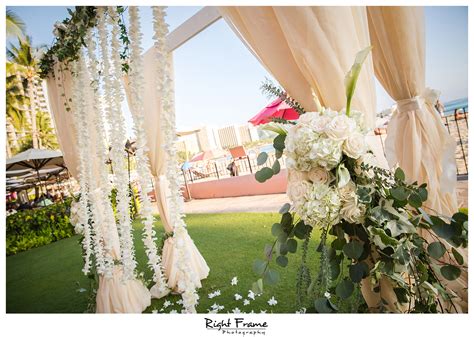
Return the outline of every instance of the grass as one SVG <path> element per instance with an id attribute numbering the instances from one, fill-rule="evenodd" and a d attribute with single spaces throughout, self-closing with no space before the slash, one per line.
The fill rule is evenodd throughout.
<path id="1" fill-rule="evenodd" d="M 210 267 L 210 273 L 207 279 L 202 281 L 203 288 L 199 289 L 200 301 L 197 312 L 206 312 L 214 302 L 225 306 L 224 313 L 236 307 L 245 312 L 265 310 L 269 311 L 294 313 L 296 309 L 295 282 L 297 268 L 300 254 L 290 254 L 288 267 L 284 268 L 273 265 L 280 271 L 281 279 L 276 286 L 266 286 L 264 294 L 247 306 L 243 306 L 242 301 L 234 300 L 234 294 L 239 293 L 245 298 L 252 284 L 258 278 L 252 271 L 253 260 L 263 257 L 263 247 L 273 240 L 270 231 L 272 224 L 279 221 L 279 214 L 267 213 L 236 213 L 234 214 L 195 214 L 187 216 L 188 231 Z M 89 289 L 89 280 L 81 273 L 82 265 L 81 249 L 78 243 L 78 236 L 76 236 L 6 258 L 6 302 L 7 312 L 14 313 L 81 313 L 87 309 L 89 291 L 79 292 L 79 288 Z M 139 264 L 138 271 L 144 271 L 146 280 L 151 278 L 151 273 L 146 266 L 146 259 L 141 238 L 141 225 L 134 222 L 136 255 Z M 181 296 L 173 295 L 161 300 L 153 300 L 147 311 L 162 310 L 164 300 L 170 300 L 173 304 L 162 312 L 168 312 L 172 309 L 181 310 L 175 303 Z M 268 307 L 267 300 L 274 295 L 278 302 L 276 306 Z M 212 299 L 208 299 L 208 294 L 219 289 L 222 295 Z M 235 276 L 239 278 L 238 286 L 231 286 L 230 281 Z M 312 266 L 318 263 L 310 253 L 314 260 L 309 260 Z M 313 241 L 310 249 L 314 249 L 317 243 Z M 157 228 L 162 228 L 160 223 Z"/>

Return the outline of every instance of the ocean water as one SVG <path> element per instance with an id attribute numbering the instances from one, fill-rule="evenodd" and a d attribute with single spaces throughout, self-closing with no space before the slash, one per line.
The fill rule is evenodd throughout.
<path id="1" fill-rule="evenodd" d="M 466 97 L 464 98 L 462 98 L 446 102 L 443 102 L 445 107 L 445 112 L 444 110 L 445 115 L 449 115 L 454 113 L 456 109 L 459 109 L 466 108 L 466 112 L 468 109 L 468 98 Z"/>

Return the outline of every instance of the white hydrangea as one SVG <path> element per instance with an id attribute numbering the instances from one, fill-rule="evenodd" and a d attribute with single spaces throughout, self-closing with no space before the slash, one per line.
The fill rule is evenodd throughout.
<path id="1" fill-rule="evenodd" d="M 335 187 L 320 183 L 308 184 L 310 185 L 302 199 L 302 201 L 294 205 L 296 213 L 304 220 L 306 224 L 313 227 L 317 225 L 321 227 L 328 225 L 333 225 L 339 221 L 339 214 L 341 203 L 338 192 Z"/>
<path id="2" fill-rule="evenodd" d="M 314 168 L 318 167 L 322 167 L 329 170 L 335 167 L 340 161 L 342 157 L 342 146 L 347 136 L 343 137 L 339 134 L 335 128 L 339 126 L 338 119 L 345 119 L 339 114 L 330 110 L 326 110 L 322 113 L 314 112 L 307 112 L 300 117 L 296 125 L 290 128 L 285 141 L 285 145 L 287 156 L 287 167 L 291 169 L 296 169 L 300 171 L 310 171 Z M 355 121 L 348 122 L 349 126 L 345 127 L 341 134 L 347 130 L 355 130 Z M 327 128 L 334 123 L 332 130 Z"/>

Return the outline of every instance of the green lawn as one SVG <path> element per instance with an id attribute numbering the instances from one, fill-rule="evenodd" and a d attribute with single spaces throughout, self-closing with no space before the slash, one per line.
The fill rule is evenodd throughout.
<path id="1" fill-rule="evenodd" d="M 264 245 L 272 240 L 270 229 L 273 223 L 279 221 L 279 214 L 262 213 L 235 214 L 195 214 L 187 216 L 188 231 L 210 267 L 209 277 L 203 281 L 203 288 L 199 289 L 200 301 L 197 312 L 206 312 L 214 302 L 225 306 L 224 312 L 237 307 L 244 312 L 265 310 L 276 312 L 296 312 L 294 284 L 299 255 L 289 255 L 289 266 L 285 269 L 275 266 L 280 271 L 281 279 L 277 285 L 265 288 L 265 293 L 247 306 L 243 306 L 242 301 L 234 300 L 234 294 L 238 293 L 245 297 L 256 277 L 252 271 L 253 261 L 257 258 L 262 258 Z M 6 302 L 7 312 L 77 313 L 84 312 L 87 307 L 88 292 L 78 292 L 79 287 L 88 289 L 89 281 L 81 272 L 82 264 L 81 249 L 76 236 L 6 258 Z M 141 225 L 135 224 L 135 233 L 136 254 L 139 264 L 138 271 L 144 271 L 147 278 L 151 276 L 146 266 L 146 260 L 141 237 Z M 152 306 L 146 311 L 162 310 L 164 299 L 152 301 Z M 172 309 L 180 309 L 175 303 L 181 296 L 170 296 L 166 298 L 174 304 L 163 311 L 168 312 Z M 208 299 L 208 294 L 218 289 L 223 294 L 212 299 Z M 279 303 L 271 308 L 266 303 L 272 295 Z M 236 275 L 239 280 L 238 286 L 231 286 L 230 281 Z M 158 228 L 163 228 L 159 223 Z"/>

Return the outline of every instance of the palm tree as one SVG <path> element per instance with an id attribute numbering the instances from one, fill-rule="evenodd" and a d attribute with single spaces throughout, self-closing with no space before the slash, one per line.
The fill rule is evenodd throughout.
<path id="1" fill-rule="evenodd" d="M 52 126 L 51 119 L 49 113 L 45 111 L 39 111 L 36 116 L 37 120 L 36 122 L 38 129 L 38 137 L 40 144 L 40 148 L 50 149 L 54 150 L 59 148 L 59 146 L 56 135 L 55 136 L 54 130 Z"/>
<path id="2" fill-rule="evenodd" d="M 25 34 L 25 28 L 26 28 L 25 24 L 20 17 L 11 10 L 6 9 L 6 34 L 7 38 L 15 37 L 18 38 L 23 38 Z"/>
<path id="3" fill-rule="evenodd" d="M 25 79 L 28 93 L 31 117 L 31 131 L 33 148 L 39 148 L 38 135 L 36 121 L 37 108 L 36 105 L 36 94 L 35 92 L 36 82 L 38 78 L 38 55 L 41 50 L 31 47 L 31 38 L 27 36 L 25 39 L 18 39 L 18 46 L 11 44 L 7 50 L 7 56 L 10 61 L 16 63 L 16 67 L 21 77 Z"/>
<path id="4" fill-rule="evenodd" d="M 23 86 L 16 73 L 16 69 L 15 64 L 8 62 L 6 64 L 6 120 L 7 142 L 7 154 L 10 156 L 19 149 L 19 144 L 18 133 L 22 137 L 24 134 L 27 124 L 27 111 L 24 107 L 28 105 L 29 100 L 24 94 Z"/>

